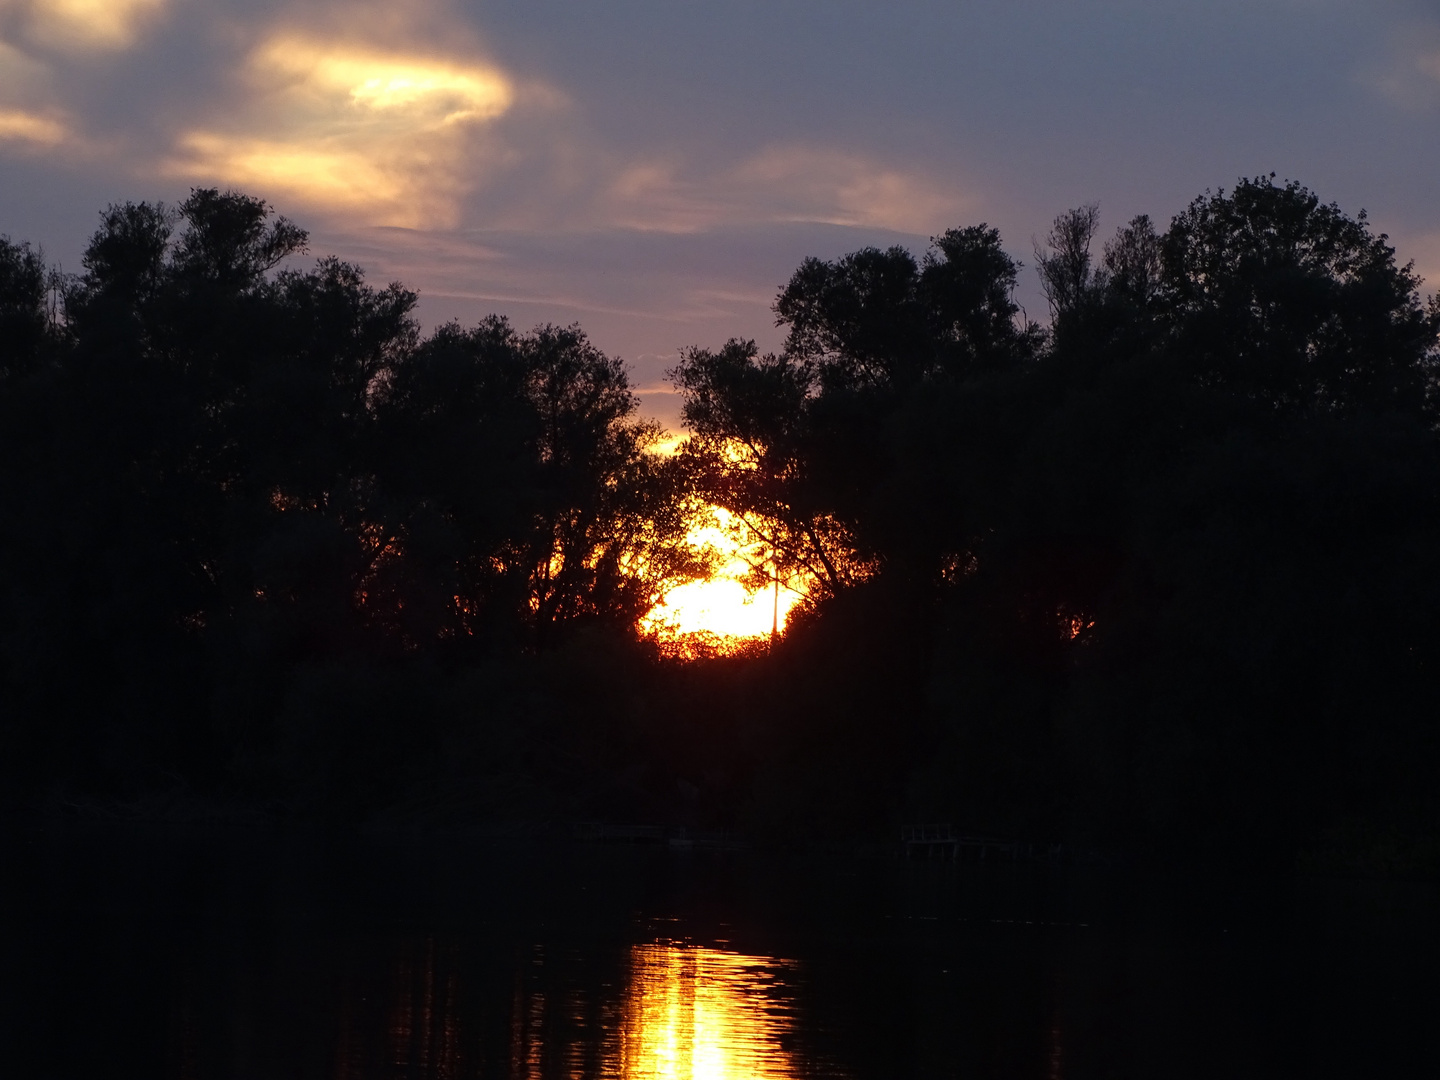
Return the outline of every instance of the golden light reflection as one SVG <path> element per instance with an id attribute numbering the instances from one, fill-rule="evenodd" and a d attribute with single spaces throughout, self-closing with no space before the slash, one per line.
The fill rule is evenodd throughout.
<path id="1" fill-rule="evenodd" d="M 641 622 L 641 631 L 653 635 L 670 651 L 685 655 L 693 651 L 726 653 L 784 630 L 790 612 L 806 597 L 807 583 L 792 576 L 782 575 L 777 588 L 772 561 L 764 542 L 737 517 L 717 506 L 711 510 L 715 522 L 692 529 L 686 539 L 694 548 L 709 548 L 719 555 L 719 566 L 709 579 L 682 585 L 669 591 Z M 696 651 L 686 647 L 703 642 L 706 647 Z"/>
<path id="2" fill-rule="evenodd" d="M 800 1074 L 787 1046 L 792 1027 L 793 1005 L 785 980 L 793 965 L 786 961 L 688 945 L 657 944 L 632 947 L 629 984 L 613 1049 L 619 1075 L 626 1080 L 767 1080 Z"/>

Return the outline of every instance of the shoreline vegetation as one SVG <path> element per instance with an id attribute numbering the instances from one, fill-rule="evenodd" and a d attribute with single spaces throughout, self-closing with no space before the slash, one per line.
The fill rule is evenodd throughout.
<path id="1" fill-rule="evenodd" d="M 517 330 L 501 317 L 420 332 L 413 293 L 330 257 L 300 270 L 307 234 L 251 195 L 198 188 L 179 206 L 130 202 L 103 210 L 79 275 L 59 275 L 30 244 L 0 238 L 0 807 L 10 819 L 244 822 L 511 833 L 608 821 L 730 833 L 777 845 L 885 846 L 911 823 L 1148 860 L 1206 860 L 1313 873 L 1434 877 L 1440 870 L 1440 307 L 1380 234 L 1297 183 L 1261 176 L 1201 195 L 1163 230 L 1142 215 L 1102 240 L 1097 207 L 1062 213 L 1025 267 L 985 224 L 948 230 L 920 258 L 901 247 L 802 262 L 773 305 L 787 340 L 773 356 L 742 340 L 684 350 L 673 372 L 688 437 L 673 453 L 638 410 L 622 361 L 596 350 L 578 326 Z M 720 555 L 692 538 L 727 521 L 753 568 L 749 587 L 804 591 L 778 636 L 690 650 L 645 628 L 663 596 L 714 573 Z M 1039 272 L 1051 318 L 1031 322 L 1012 300 L 1019 274 Z"/>

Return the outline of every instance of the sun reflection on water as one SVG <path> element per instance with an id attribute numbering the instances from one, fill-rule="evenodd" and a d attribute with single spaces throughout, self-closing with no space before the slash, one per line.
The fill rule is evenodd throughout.
<path id="1" fill-rule="evenodd" d="M 785 1045 L 792 1026 L 793 1005 L 785 984 L 789 962 L 708 948 L 666 944 L 636 945 L 631 950 L 629 986 L 615 1037 L 616 1075 L 624 1080 L 726 1080 L 779 1078 L 800 1075 Z"/>
<path id="2" fill-rule="evenodd" d="M 838 1075 L 815 1058 L 806 1059 L 796 991 L 799 973 L 793 961 L 671 941 L 633 945 L 600 958 L 535 944 L 514 952 L 508 979 L 475 982 L 476 972 L 455 943 L 428 939 L 405 939 L 385 971 L 342 982 L 338 1032 L 330 1074 L 338 1080 L 367 1080 L 400 1076 L 438 1080 L 502 1075 L 514 1080 L 781 1080 L 794 1077 Z M 192 1003 L 183 1006 L 182 1058 L 195 1039 Z M 475 1010 L 477 988 L 509 999 L 503 1008 Z"/>

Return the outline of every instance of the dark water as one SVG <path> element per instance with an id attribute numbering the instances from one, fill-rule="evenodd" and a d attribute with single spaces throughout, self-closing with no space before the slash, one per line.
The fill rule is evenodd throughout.
<path id="1" fill-rule="evenodd" d="M 977 867 L 829 857 L 776 857 L 577 847 L 538 851 L 469 841 L 331 840 L 323 837 L 74 831 L 8 834 L 0 883 L 0 1076 L 22 1078 L 271 1078 L 830 1077 L 885 1078 L 1363 1077 L 1440 1076 L 1440 899 L 1434 886 L 1306 880 L 1256 881 L 1085 868 Z"/>

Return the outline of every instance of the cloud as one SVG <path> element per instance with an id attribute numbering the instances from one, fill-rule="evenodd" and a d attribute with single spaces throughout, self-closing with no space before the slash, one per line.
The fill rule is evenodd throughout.
<path id="1" fill-rule="evenodd" d="M 52 105 L 54 97 L 52 75 L 48 66 L 28 55 L 20 49 L 0 40 L 0 109 L 17 109 L 32 112 Z"/>
<path id="2" fill-rule="evenodd" d="M 329 0 L 171 5 L 168 0 L 0 0 L 0 32 L 20 44 L 0 47 L 0 139 L 33 155 L 57 148 L 136 178 L 245 188 L 294 212 L 368 225 L 432 229 L 462 226 L 559 232 L 616 228 L 689 235 L 737 224 L 803 222 L 927 232 L 954 221 L 971 203 L 955 184 L 918 168 L 890 166 L 865 151 L 770 138 L 718 147 L 707 140 L 627 141 L 625 104 L 610 97 L 587 97 L 583 80 L 563 90 L 525 68 L 523 55 L 497 59 L 473 19 L 449 0 Z M 34 45 L 35 35 L 90 49 L 137 43 L 139 32 L 173 10 L 175 16 L 134 51 L 103 63 Z"/>
<path id="3" fill-rule="evenodd" d="M 1403 110 L 1417 112 L 1428 111 L 1440 103 L 1440 23 L 1433 19 L 1412 22 L 1402 30 L 1392 31 L 1386 48 L 1362 64 L 1357 71 L 1358 82 Z"/>
<path id="4" fill-rule="evenodd" d="M 0 141 L 27 143 L 44 147 L 55 146 L 67 140 L 69 133 L 65 125 L 56 118 L 21 110 L 0 108 Z"/>
<path id="5" fill-rule="evenodd" d="M 773 147 L 749 160 L 737 170 L 732 180 L 738 187 L 777 195 L 786 220 L 924 232 L 968 209 L 973 199 L 918 172 L 909 172 L 873 161 L 861 155 L 806 147 Z"/>
<path id="6" fill-rule="evenodd" d="M 492 63 L 414 49 L 384 49 L 368 43 L 336 42 L 281 31 L 263 40 L 249 55 L 237 80 L 245 103 L 227 123 L 194 127 L 179 134 L 174 151 L 161 165 L 164 174 L 198 181 L 245 185 L 330 211 L 345 211 L 369 222 L 408 226 L 454 224 L 460 199 L 482 173 L 473 160 L 490 145 L 476 130 L 509 111 L 517 95 L 512 79 Z"/>
<path id="7" fill-rule="evenodd" d="M 515 99 L 511 81 L 495 68 L 473 63 L 465 64 L 442 57 L 385 52 L 371 47 L 329 43 L 281 34 L 263 44 L 250 59 L 254 78 L 262 87 L 279 83 L 292 95 L 308 97 L 312 104 L 330 113 L 340 100 L 372 115 L 431 130 L 460 122 L 491 119 L 507 111 Z"/>
<path id="8" fill-rule="evenodd" d="M 179 154 L 164 166 L 168 174 L 199 180 L 218 180 L 227 184 L 277 190 L 336 210 L 401 207 L 416 194 L 405 181 L 404 170 L 390 171 L 366 152 L 321 140 L 318 144 L 193 131 L 180 138 Z"/>
<path id="9" fill-rule="evenodd" d="M 19 148 L 30 151 L 50 149 L 75 140 L 64 112 L 46 100 L 53 97 L 51 73 L 46 65 L 32 58 L 19 49 L 0 40 L 0 145 L 8 149 Z"/>
<path id="10" fill-rule="evenodd" d="M 678 233 L 703 231 L 724 224 L 776 221 L 882 228 L 923 233 L 953 219 L 972 205 L 971 197 L 918 171 L 908 171 L 882 164 L 860 154 L 805 146 L 771 146 L 730 168 L 689 177 L 677 163 L 644 161 L 620 169 L 598 204 L 604 224 Z"/>
<path id="11" fill-rule="evenodd" d="M 124 49 L 134 44 L 143 28 L 161 14 L 168 0 L 0 0 L 0 12 L 17 16 L 27 40 L 50 48 L 79 51 Z"/>

